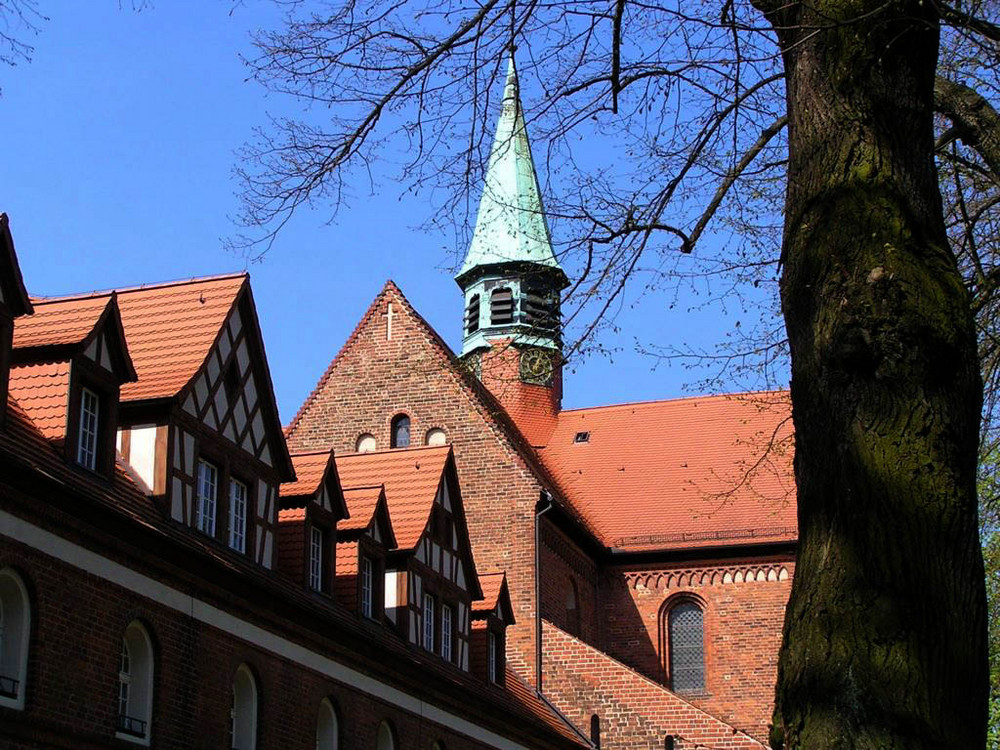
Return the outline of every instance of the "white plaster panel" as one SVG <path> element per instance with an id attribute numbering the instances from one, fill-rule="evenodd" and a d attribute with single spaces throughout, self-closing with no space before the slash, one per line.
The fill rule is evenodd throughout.
<path id="1" fill-rule="evenodd" d="M 273 542 L 273 535 L 271 531 L 267 530 L 264 537 L 264 544 L 263 557 L 260 563 L 265 567 L 271 569 Z"/>
<path id="2" fill-rule="evenodd" d="M 233 420 L 231 419 L 226 422 L 223 433 L 227 438 L 235 444 L 237 443 L 237 437 L 233 428 Z"/>
<path id="3" fill-rule="evenodd" d="M 124 430 L 123 429 L 119 429 L 116 434 L 116 450 L 121 453 L 122 443 L 122 438 Z"/>
<path id="4" fill-rule="evenodd" d="M 458 567 L 457 583 L 462 589 L 467 589 L 466 582 L 464 567 L 463 561 L 459 560 Z"/>
<path id="5" fill-rule="evenodd" d="M 230 317 L 228 324 L 228 326 L 231 338 L 235 341 L 241 329 L 242 323 L 237 308 Z"/>
<path id="6" fill-rule="evenodd" d="M 453 563 L 453 557 L 451 553 L 447 551 L 443 551 L 443 558 L 442 567 L 444 575 L 449 579 L 453 581 L 455 577 L 455 573 Z"/>
<path id="7" fill-rule="evenodd" d="M 465 671 L 469 671 L 468 656 L 468 643 L 463 641 L 460 645 L 460 667 Z"/>
<path id="8" fill-rule="evenodd" d="M 214 430 L 218 430 L 218 421 L 215 414 L 214 405 L 210 404 L 208 408 L 206 409 L 204 417 L 204 423 Z"/>
<path id="9" fill-rule="evenodd" d="M 190 476 L 194 476 L 194 463 L 195 441 L 194 437 L 191 433 L 184 432 L 184 472 Z"/>
<path id="10" fill-rule="evenodd" d="M 240 341 L 239 345 L 237 346 L 236 353 L 240 374 L 245 374 L 249 365 L 249 357 L 245 339 Z"/>
<path id="11" fill-rule="evenodd" d="M 225 415 L 228 409 L 227 398 L 224 387 L 220 387 L 216 390 L 214 401 L 217 411 L 220 416 Z"/>
<path id="12" fill-rule="evenodd" d="M 440 546 L 436 543 L 431 542 L 431 565 L 434 570 L 438 572 L 442 572 L 441 567 L 441 563 Z"/>
<path id="13" fill-rule="evenodd" d="M 95 337 L 90 343 L 86 349 L 84 353 L 89 359 L 93 361 L 97 361 L 97 350 L 99 338 Z"/>
<path id="14" fill-rule="evenodd" d="M 265 441 L 261 449 L 259 458 L 264 463 L 269 466 L 273 465 L 272 461 L 271 452 L 269 446 L 266 441 Z"/>
<path id="15" fill-rule="evenodd" d="M 375 540 L 381 543 L 381 534 L 379 528 L 379 523 L 375 523 L 373 526 L 373 533 L 372 535 Z"/>
<path id="16" fill-rule="evenodd" d="M 224 334 L 219 337 L 218 346 L 218 352 L 223 363 L 225 362 L 228 357 L 231 350 L 231 341 L 229 336 L 224 333 Z"/>
<path id="17" fill-rule="evenodd" d="M 113 370 L 106 338 L 102 333 L 101 340 L 101 358 L 100 365 L 110 372 L 113 372 Z"/>
<path id="18" fill-rule="evenodd" d="M 254 437 L 255 444 L 260 445 L 263 441 L 265 434 L 262 415 L 259 409 L 254 416 L 252 424 L 252 430 Z"/>
<path id="19" fill-rule="evenodd" d="M 197 417 L 197 406 L 195 402 L 195 398 L 193 392 L 190 391 L 184 402 L 182 408 L 192 416 Z"/>
<path id="20" fill-rule="evenodd" d="M 152 488 L 155 484 L 156 448 L 156 435 L 157 429 L 156 425 L 134 426 L 131 431 L 131 438 L 129 462 L 131 466 L 147 485 Z"/>
<path id="21" fill-rule="evenodd" d="M 195 394 L 199 408 L 204 408 L 208 397 L 208 383 L 204 373 L 196 380 L 195 389 Z"/>
<path id="22" fill-rule="evenodd" d="M 176 427 L 173 430 L 173 442 L 174 446 L 172 462 L 175 469 L 182 469 L 181 462 L 181 452 L 180 445 L 181 447 L 180 429 Z"/>
<path id="23" fill-rule="evenodd" d="M 441 488 L 441 492 L 443 505 L 446 510 L 450 512 L 452 511 L 452 505 L 449 492 L 448 491 L 448 486 L 446 481 L 442 480 Z"/>
<path id="24" fill-rule="evenodd" d="M 397 581 L 400 573 L 394 570 L 390 570 L 385 572 L 384 601 L 384 607 L 386 611 L 394 610 L 397 605 Z"/>
<path id="25" fill-rule="evenodd" d="M 234 409 L 233 415 L 237 432 L 241 434 L 245 428 L 247 417 L 246 409 L 243 402 L 243 399 L 237 399 L 236 405 Z"/>
<path id="26" fill-rule="evenodd" d="M 244 392 L 246 397 L 248 409 L 252 412 L 257 402 L 257 389 L 254 377 L 252 374 L 247 380 L 244 387 Z"/>
<path id="27" fill-rule="evenodd" d="M 258 494 L 257 515 L 263 518 L 266 510 L 267 488 L 267 484 L 263 482 L 258 482 Z"/>
<path id="28" fill-rule="evenodd" d="M 178 522 L 184 522 L 183 503 L 183 493 L 181 479 L 174 477 L 172 481 L 171 490 L 171 517 Z"/>

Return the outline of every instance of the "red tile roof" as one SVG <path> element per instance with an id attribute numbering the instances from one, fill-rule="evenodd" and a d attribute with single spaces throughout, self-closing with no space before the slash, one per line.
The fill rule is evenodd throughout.
<path id="1" fill-rule="evenodd" d="M 289 497 L 312 496 L 318 492 L 330 464 L 332 451 L 319 451 L 318 452 L 291 454 L 292 462 L 296 477 L 295 481 L 282 483 L 280 489 L 281 498 Z"/>
<path id="2" fill-rule="evenodd" d="M 9 392 L 12 399 L 16 400 L 38 431 L 48 440 L 64 439 L 67 425 L 67 414 L 69 394 L 70 362 L 66 361 L 17 366 L 10 369 Z"/>
<path id="3" fill-rule="evenodd" d="M 34 314 L 20 319 L 15 324 L 13 343 L 14 349 L 81 344 L 86 340 L 102 317 L 109 304 L 110 294 L 99 297 L 91 297 L 79 299 L 54 299 L 50 300 L 33 298 Z"/>
<path id="4" fill-rule="evenodd" d="M 505 580 L 505 572 L 496 573 L 480 574 L 479 579 L 480 584 L 483 591 L 483 598 L 472 602 L 472 611 L 486 613 L 493 611 L 497 606 L 503 587 Z"/>
<path id="5" fill-rule="evenodd" d="M 190 381 L 202 365 L 248 277 L 245 273 L 160 284 L 60 298 L 35 299 L 36 311 L 47 304 L 90 309 L 116 293 L 128 347 L 138 378 L 138 382 L 124 384 L 121 389 L 122 402 L 173 397 Z"/>
<path id="6" fill-rule="evenodd" d="M 379 483 L 384 484 L 391 521 L 399 549 L 411 549 L 415 547 L 427 524 L 437 490 L 441 482 L 451 449 L 448 445 L 351 454 L 336 456 L 336 464 L 344 488 L 369 487 Z"/>
<path id="7" fill-rule="evenodd" d="M 540 456 L 569 499 L 606 546 L 634 550 L 673 549 L 795 540 L 797 535 L 792 466 L 792 426 L 787 392 L 762 393 L 703 397 L 562 411 L 556 428 Z M 585 433 L 588 439 L 577 443 L 577 435 Z"/>
<path id="8" fill-rule="evenodd" d="M 353 531 L 360 531 L 368 528 L 372 521 L 380 498 L 383 491 L 382 485 L 368 487 L 344 488 L 344 496 L 350 516 L 338 524 L 338 530 Z"/>

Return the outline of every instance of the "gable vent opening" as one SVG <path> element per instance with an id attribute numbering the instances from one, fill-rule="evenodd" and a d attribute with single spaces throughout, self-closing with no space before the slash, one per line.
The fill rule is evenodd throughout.
<path id="1" fill-rule="evenodd" d="M 574 443 L 589 443 L 590 437 L 590 431 L 581 431 L 576 433 L 574 439 Z"/>

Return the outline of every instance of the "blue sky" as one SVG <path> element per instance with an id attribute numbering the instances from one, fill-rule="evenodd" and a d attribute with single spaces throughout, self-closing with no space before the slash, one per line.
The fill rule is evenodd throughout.
<path id="1" fill-rule="evenodd" d="M 237 184 L 232 176 L 235 152 L 270 115 L 296 113 L 297 103 L 267 94 L 250 80 L 238 55 L 250 53 L 248 31 L 277 24 L 279 13 L 271 3 L 251 0 L 235 8 L 225 0 L 163 0 L 136 14 L 112 0 L 40 2 L 49 20 L 41 23 L 32 62 L 0 70 L 0 128 L 5 144 L 0 193 L 0 210 L 8 213 L 26 283 L 33 294 L 63 294 L 243 270 L 244 260 L 224 250 L 221 239 L 233 234 Z M 455 349 L 460 345 L 461 295 L 451 277 L 458 258 L 449 238 L 416 230 L 429 214 L 428 195 L 407 195 L 385 178 L 374 196 L 363 185 L 331 225 L 325 211 L 302 212 L 283 232 L 264 260 L 249 267 L 282 419 L 289 420 L 388 277 L 394 279 L 415 306 Z M 724 315 L 716 308 L 698 309 L 699 298 L 650 295 L 637 302 L 632 294 L 618 320 L 618 332 L 605 334 L 599 343 L 614 354 L 573 361 L 566 379 L 564 407 L 684 396 L 703 373 L 661 365 L 635 352 L 635 343 L 710 345 L 730 331 L 739 315 Z"/>

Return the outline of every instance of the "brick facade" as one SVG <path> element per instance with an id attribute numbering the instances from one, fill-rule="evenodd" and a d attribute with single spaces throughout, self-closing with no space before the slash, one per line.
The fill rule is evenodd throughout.
<path id="1" fill-rule="evenodd" d="M 680 749 L 711 748 L 715 750 L 761 750 L 765 745 L 679 697 L 667 689 L 566 633 L 550 623 L 545 621 L 543 633 L 545 643 L 543 692 L 558 709 L 577 726 L 591 728 L 594 715 L 599 719 L 601 746 L 604 750 L 663 750 L 667 735 L 675 737 L 674 747 Z"/>

